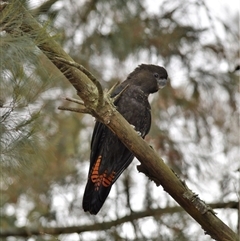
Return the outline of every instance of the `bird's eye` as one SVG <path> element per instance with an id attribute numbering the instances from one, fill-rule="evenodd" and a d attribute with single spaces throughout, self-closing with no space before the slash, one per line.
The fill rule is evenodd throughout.
<path id="1" fill-rule="evenodd" d="M 157 78 L 159 78 L 159 74 L 158 73 L 154 73 L 154 77 Z"/>

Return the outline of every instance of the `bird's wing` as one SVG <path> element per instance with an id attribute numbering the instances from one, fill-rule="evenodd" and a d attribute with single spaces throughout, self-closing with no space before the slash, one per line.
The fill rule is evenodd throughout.
<path id="1" fill-rule="evenodd" d="M 129 165 L 134 157 L 132 153 L 123 145 L 116 135 L 111 132 L 105 125 L 99 122 L 96 122 L 93 134 L 91 145 L 90 165 L 87 185 L 86 186 L 83 199 L 83 209 L 90 212 L 92 214 L 97 214 L 101 208 L 107 197 L 111 189 L 112 185 L 118 178 L 121 174 Z"/>
<path id="2" fill-rule="evenodd" d="M 125 169 L 126 169 L 133 159 L 133 155 L 118 138 L 114 133 L 112 133 L 110 129 L 103 124 L 97 121 L 94 128 L 91 145 L 90 165 L 89 174 L 89 178 L 93 172 L 95 167 L 95 173 L 98 173 L 100 175 L 106 173 L 107 176 L 112 174 L 111 183 L 112 185 Z"/>
<path id="3" fill-rule="evenodd" d="M 106 129 L 107 127 L 105 125 L 98 121 L 96 121 L 93 132 L 91 142 L 91 148 L 90 161 L 89 174 L 91 170 L 96 161 L 99 154 L 99 151 L 104 141 L 106 134 Z"/>

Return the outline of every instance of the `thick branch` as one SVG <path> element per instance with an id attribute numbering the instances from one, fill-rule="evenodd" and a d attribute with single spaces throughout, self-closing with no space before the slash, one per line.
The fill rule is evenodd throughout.
<path id="1" fill-rule="evenodd" d="M 55 235 L 65 234 L 78 233 L 93 231 L 98 231 L 107 230 L 118 225 L 135 220 L 147 217 L 159 217 L 166 214 L 171 214 L 184 211 L 179 205 L 174 207 L 160 208 L 155 209 L 151 209 L 139 212 L 132 212 L 131 214 L 118 219 L 106 222 L 97 223 L 89 225 L 63 227 L 47 228 L 49 227 L 34 228 L 28 227 L 16 228 L 5 230 L 1 229 L 0 237 L 3 238 L 10 236 L 15 236 L 28 237 L 32 235 L 42 235 L 46 234 Z M 229 202 L 227 203 L 216 203 L 208 205 L 213 208 L 231 208 L 238 209 L 238 202 Z"/>
<path id="2" fill-rule="evenodd" d="M 102 106 L 103 104 L 103 91 L 101 85 L 97 80 L 86 68 L 79 64 L 75 62 L 67 61 L 64 59 L 57 57 L 56 58 L 56 59 L 70 66 L 74 67 L 78 69 L 86 75 L 93 83 L 97 88 L 98 92 L 98 102 L 97 107 Z"/>
<path id="3" fill-rule="evenodd" d="M 21 30 L 31 38 L 36 44 L 66 77 L 74 87 L 86 106 L 90 111 L 92 115 L 98 118 L 98 120 L 106 124 L 119 138 L 126 146 L 130 150 L 131 150 L 141 163 L 141 170 L 157 183 L 162 185 L 165 191 L 169 193 L 202 227 L 212 238 L 221 241 L 237 241 L 237 235 L 215 215 L 211 208 L 207 205 L 195 194 L 188 188 L 184 182 L 179 179 L 171 169 L 166 166 L 161 158 L 157 154 L 136 132 L 129 124 L 116 110 L 112 104 L 111 100 L 106 96 L 104 96 L 104 102 L 103 106 L 98 106 L 98 97 L 99 99 L 97 88 L 87 76 L 76 68 L 68 66 L 55 58 L 58 57 L 71 62 L 73 61 L 51 37 L 46 32 L 26 10 L 18 1 L 13 1 L 3 11 L 5 14 L 1 14 L 2 22 L 0 19 L 0 23 L 6 21 L 6 14 L 11 14 L 16 18 L 23 15 Z"/>
<path id="4" fill-rule="evenodd" d="M 23 7 L 19 1 L 15 0 L 7 4 L 1 12 L 0 19 L 0 25 L 5 27 L 3 29 L 8 32 L 11 32 L 15 22 L 17 28 L 19 27 L 25 34 L 25 35 L 29 36 L 42 51 L 52 62 L 63 74 L 73 86 L 77 91 L 78 95 L 82 98 L 87 108 L 91 109 L 95 109 L 98 103 L 99 93 L 96 84 L 93 84 L 91 79 L 82 71 L 77 69 L 76 66 L 71 66 L 68 64 L 62 62 L 62 59 L 70 63 L 74 63 L 73 59 L 69 56 L 53 38 L 51 38 L 44 28 L 37 22 L 27 10 Z M 21 15 L 21 26 L 19 26 L 19 21 Z M 12 24 L 8 28 L 8 24 L 9 20 Z"/>

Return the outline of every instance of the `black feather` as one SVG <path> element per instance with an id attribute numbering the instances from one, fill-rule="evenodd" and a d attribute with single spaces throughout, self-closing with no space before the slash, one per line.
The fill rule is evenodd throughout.
<path id="1" fill-rule="evenodd" d="M 133 160 L 134 156 L 118 138 L 115 134 L 110 131 L 105 125 L 97 121 L 94 128 L 91 144 L 90 166 L 89 170 L 88 179 L 83 198 L 83 207 L 84 211 L 88 211 L 92 214 L 97 214 L 105 201 L 110 191 L 113 184 Z M 129 75 L 125 81 L 118 85 L 112 95 L 112 98 L 118 94 L 128 85 L 126 89 L 116 101 L 115 104 L 117 109 L 130 124 L 134 126 L 136 131 L 140 132 L 143 139 L 149 131 L 151 123 L 151 109 L 148 100 L 149 94 L 156 92 L 166 84 L 168 76 L 166 70 L 162 67 L 154 65 L 147 65 L 143 64 L 138 67 Z"/>

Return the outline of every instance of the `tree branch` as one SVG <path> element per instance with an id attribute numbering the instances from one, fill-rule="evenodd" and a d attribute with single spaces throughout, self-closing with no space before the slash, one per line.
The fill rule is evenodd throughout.
<path id="1" fill-rule="evenodd" d="M 93 83 L 97 88 L 98 92 L 98 102 L 97 107 L 102 106 L 103 104 L 103 91 L 101 85 L 97 80 L 86 68 L 79 64 L 75 62 L 69 61 L 66 60 L 62 58 L 56 57 L 56 59 L 70 66 L 74 67 L 78 69 L 86 75 Z"/>
<path id="2" fill-rule="evenodd" d="M 27 227 L 7 229 L 5 230 L 2 229 L 0 235 L 1 238 L 5 238 L 9 236 L 13 236 L 28 237 L 32 235 L 45 235 L 43 234 L 54 235 L 67 234 L 76 233 L 80 233 L 92 231 L 98 231 L 107 230 L 115 226 L 120 225 L 127 222 L 132 222 L 132 221 L 147 217 L 159 217 L 163 215 L 176 213 L 177 212 L 181 212 L 185 210 L 179 206 L 174 207 L 160 208 L 155 209 L 151 209 L 139 212 L 133 212 L 130 214 L 118 219 L 106 222 L 96 223 L 89 225 L 74 226 L 64 227 L 43 227 L 37 228 Z M 229 202 L 227 203 L 218 203 L 208 204 L 212 208 L 231 208 L 238 209 L 238 202 Z"/>
<path id="3" fill-rule="evenodd" d="M 207 205 L 195 194 L 188 188 L 184 182 L 180 180 L 170 168 L 164 164 L 163 160 L 158 155 L 136 132 L 122 116 L 117 112 L 108 95 L 104 96 L 104 100 L 102 106 L 98 105 L 99 94 L 96 85 L 83 72 L 56 59 L 56 57 L 64 59 L 70 62 L 75 62 L 64 51 L 47 33 L 26 10 L 18 1 L 11 1 L 1 12 L 0 23 L 6 23 L 10 17 L 18 19 L 22 15 L 22 24 L 20 28 L 24 34 L 28 35 L 42 51 L 55 65 L 64 75 L 77 91 L 78 96 L 83 100 L 86 107 L 90 112 L 94 116 L 100 121 L 108 126 L 119 138 L 126 146 L 138 159 L 141 163 L 142 169 L 148 175 L 150 179 L 155 181 L 158 185 L 161 184 L 166 192 L 167 192 L 192 216 L 212 238 L 221 241 L 237 241 L 237 234 L 235 233 L 215 215 L 211 208 Z M 48 233 L 54 232 L 49 229 L 47 229 Z"/>

